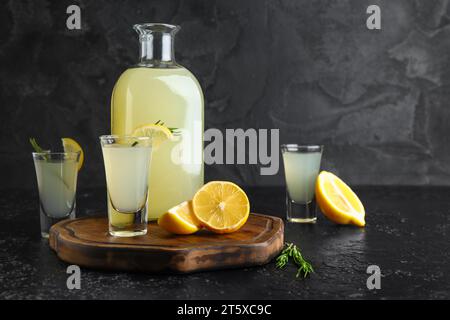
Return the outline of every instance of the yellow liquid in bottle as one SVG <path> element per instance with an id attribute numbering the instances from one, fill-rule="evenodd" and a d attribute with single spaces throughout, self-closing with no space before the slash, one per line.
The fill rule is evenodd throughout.
<path id="1" fill-rule="evenodd" d="M 181 134 L 177 137 L 177 141 L 169 141 L 162 144 L 157 150 L 153 150 L 149 178 L 149 220 L 156 219 L 172 207 L 186 200 L 190 200 L 198 189 L 203 185 L 204 178 L 203 165 L 203 97 L 201 89 L 195 77 L 186 69 L 182 67 L 168 68 L 157 68 L 137 67 L 128 69 L 121 75 L 114 88 L 111 101 L 111 126 L 112 134 L 132 134 L 135 128 L 141 125 L 154 123 L 160 120 L 168 127 L 178 128 Z"/>

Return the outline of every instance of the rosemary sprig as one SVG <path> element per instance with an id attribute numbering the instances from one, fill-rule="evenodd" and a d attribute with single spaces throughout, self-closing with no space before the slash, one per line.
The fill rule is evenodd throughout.
<path id="1" fill-rule="evenodd" d="M 39 146 L 35 138 L 29 138 L 30 143 L 35 151 L 37 153 L 41 153 L 45 152 L 45 150 Z"/>
<path id="2" fill-rule="evenodd" d="M 291 242 L 290 244 L 286 244 L 287 247 L 284 249 L 282 251 L 278 257 L 276 259 L 276 266 L 279 270 L 280 269 L 284 268 L 287 264 L 288 263 L 292 248 L 293 244 Z"/>
<path id="3" fill-rule="evenodd" d="M 175 127 L 167 127 L 170 131 L 172 134 L 177 135 L 180 133 L 177 130 L 179 129 Z M 159 119 L 156 123 L 155 121 L 155 125 L 165 125 L 164 122 L 163 122 L 160 120 Z"/>
<path id="4" fill-rule="evenodd" d="M 41 147 L 38 144 L 35 138 L 29 138 L 30 144 L 31 144 L 33 148 L 36 153 L 45 153 L 49 152 L 49 150 L 45 150 Z M 44 156 L 43 154 L 43 159 L 48 161 L 49 160 L 50 160 L 49 156 L 45 154 Z"/>
<path id="5" fill-rule="evenodd" d="M 276 268 L 283 269 L 287 264 L 290 257 L 297 266 L 298 268 L 297 272 L 296 277 L 299 277 L 303 273 L 304 278 L 310 274 L 314 272 L 312 265 L 304 259 L 300 251 L 297 246 L 292 243 L 286 243 L 286 246 L 280 254 L 276 259 Z"/>

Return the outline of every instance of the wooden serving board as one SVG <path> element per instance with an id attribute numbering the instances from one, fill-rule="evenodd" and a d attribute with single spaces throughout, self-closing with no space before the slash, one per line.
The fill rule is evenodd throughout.
<path id="1" fill-rule="evenodd" d="M 113 237 L 108 234 L 108 218 L 99 217 L 82 218 L 62 221 L 51 227 L 49 242 L 51 247 L 57 254 L 59 258 L 68 263 L 86 267 L 102 269 L 130 271 L 186 273 L 199 271 L 260 265 L 268 263 L 281 251 L 284 243 L 284 224 L 280 218 L 258 214 L 250 214 L 248 221 L 241 229 L 233 233 L 221 235 L 202 230 L 192 235 L 173 235 L 160 228 L 155 222 L 149 223 L 147 235 L 130 238 Z"/>

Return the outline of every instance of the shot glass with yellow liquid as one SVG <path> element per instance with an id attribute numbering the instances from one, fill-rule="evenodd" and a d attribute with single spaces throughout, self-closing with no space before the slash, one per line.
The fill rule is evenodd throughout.
<path id="1" fill-rule="evenodd" d="M 60 153 L 45 151 L 43 152 L 34 152 L 33 156 L 35 167 L 39 194 L 41 235 L 44 238 L 49 238 L 49 230 L 52 225 L 62 220 L 69 218 L 75 218 L 76 212 L 76 194 L 78 171 L 78 165 L 80 157 L 80 152 L 64 152 Z"/>
<path id="2" fill-rule="evenodd" d="M 148 207 L 148 177 L 151 159 L 152 150 L 151 137 L 141 137 L 110 135 L 100 136 L 105 168 L 107 187 L 108 205 L 109 232 L 112 236 L 125 237 L 130 237 L 143 235 L 147 234 Z"/>
<path id="3" fill-rule="evenodd" d="M 285 171 L 286 189 L 287 219 L 289 222 L 302 223 L 315 223 L 317 219 L 316 215 L 315 186 L 316 180 L 320 170 L 320 166 L 323 148 L 321 145 L 308 145 L 286 144 L 281 146 L 282 153 Z"/>

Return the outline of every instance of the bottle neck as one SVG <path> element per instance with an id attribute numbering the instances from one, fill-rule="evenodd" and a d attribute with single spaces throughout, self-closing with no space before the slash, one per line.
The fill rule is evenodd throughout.
<path id="1" fill-rule="evenodd" d="M 140 66 L 159 67 L 168 67 L 176 65 L 174 53 L 174 35 L 168 32 L 151 32 L 153 33 L 142 35 L 140 37 Z"/>

